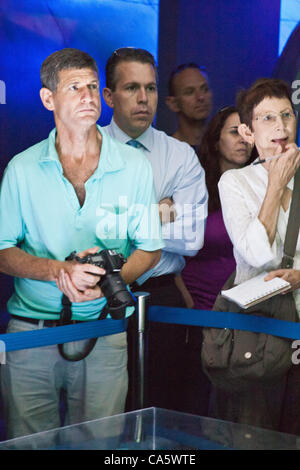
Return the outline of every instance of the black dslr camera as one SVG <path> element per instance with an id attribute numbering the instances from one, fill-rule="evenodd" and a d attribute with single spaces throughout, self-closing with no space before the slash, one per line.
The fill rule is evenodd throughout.
<path id="1" fill-rule="evenodd" d="M 66 259 L 68 261 L 75 260 L 80 263 L 85 264 L 91 264 L 97 266 L 106 270 L 106 274 L 102 276 L 99 285 L 103 293 L 107 300 L 107 304 L 106 309 L 113 319 L 119 319 L 124 318 L 126 306 L 135 306 L 135 298 L 128 290 L 125 283 L 120 275 L 120 271 L 126 260 L 123 255 L 118 253 L 114 250 L 103 250 L 95 254 L 88 255 L 82 258 L 77 256 L 75 251 L 70 254 Z"/>

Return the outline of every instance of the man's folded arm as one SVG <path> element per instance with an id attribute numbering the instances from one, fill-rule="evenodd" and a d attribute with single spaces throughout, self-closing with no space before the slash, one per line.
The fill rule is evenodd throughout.
<path id="1" fill-rule="evenodd" d="M 151 269 L 159 262 L 161 254 L 161 250 L 150 251 L 146 251 L 139 249 L 135 249 L 128 258 L 126 263 L 122 266 L 121 274 L 124 280 L 128 285 L 135 281 L 145 272 Z"/>
<path id="2" fill-rule="evenodd" d="M 194 151 L 191 149 L 186 155 L 182 175 L 172 196 L 173 204 L 172 208 L 175 212 L 176 216 L 173 222 L 172 220 L 162 225 L 162 234 L 165 245 L 164 250 L 170 252 L 179 254 L 183 256 L 195 256 L 202 247 L 204 242 L 204 236 L 207 214 L 208 194 L 205 182 L 205 173 Z"/>

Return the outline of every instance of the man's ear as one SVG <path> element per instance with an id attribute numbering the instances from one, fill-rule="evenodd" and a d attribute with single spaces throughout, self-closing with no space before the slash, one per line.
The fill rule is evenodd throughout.
<path id="1" fill-rule="evenodd" d="M 254 134 L 249 127 L 249 126 L 243 123 L 238 126 L 238 131 L 241 136 L 245 142 L 249 143 L 252 147 L 254 144 Z"/>
<path id="2" fill-rule="evenodd" d="M 53 92 L 47 88 L 43 87 L 40 91 L 40 97 L 42 102 L 44 106 L 47 110 L 52 111 L 54 110 L 53 96 Z"/>
<path id="3" fill-rule="evenodd" d="M 168 106 L 171 111 L 176 113 L 179 112 L 179 108 L 177 102 L 177 100 L 175 96 L 167 96 L 165 100 L 166 105 Z"/>
<path id="4" fill-rule="evenodd" d="M 103 97 L 106 103 L 110 108 L 114 108 L 114 106 L 112 94 L 112 90 L 109 88 L 105 87 L 104 89 L 103 87 Z"/>

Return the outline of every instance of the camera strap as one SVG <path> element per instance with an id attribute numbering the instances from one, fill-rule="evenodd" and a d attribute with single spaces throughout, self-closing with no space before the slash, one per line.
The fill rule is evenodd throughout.
<path id="1" fill-rule="evenodd" d="M 60 313 L 60 325 L 66 325 L 71 323 L 72 319 L 72 304 L 69 299 L 65 294 L 63 294 L 62 299 L 62 309 Z M 101 311 L 99 315 L 98 320 L 104 320 L 110 312 L 110 310 L 112 310 L 117 313 L 118 317 L 118 319 L 120 318 L 124 318 L 126 313 L 126 309 L 127 305 L 121 307 L 108 309 L 108 305 L 105 305 L 103 309 Z M 133 305 L 132 302 L 131 304 L 127 304 L 129 305 Z M 112 317 L 114 316 L 113 314 Z"/>
<path id="2" fill-rule="evenodd" d="M 96 344 L 97 338 L 90 338 L 88 342 L 87 346 L 84 351 L 71 356 L 66 353 L 64 349 L 64 344 L 58 344 L 58 349 L 60 354 L 64 359 L 72 362 L 76 362 L 83 359 L 88 356 L 88 355 Z M 72 304 L 68 297 L 64 293 L 62 299 L 62 309 L 60 313 L 60 326 L 69 325 L 72 321 Z"/>
<path id="3" fill-rule="evenodd" d="M 61 325 L 65 325 L 70 323 L 72 319 L 72 312 L 71 305 L 72 305 L 68 297 L 64 294 L 63 293 L 62 302 L 62 309 L 60 313 L 60 323 Z"/>
<path id="4" fill-rule="evenodd" d="M 66 360 L 73 362 L 79 361 L 87 357 L 94 347 L 96 343 L 98 338 L 91 338 L 89 339 L 85 349 L 83 351 L 71 356 L 66 353 L 64 349 L 64 344 L 57 344 L 61 356 Z M 72 322 L 72 304 L 67 296 L 63 293 L 62 300 L 62 309 L 60 313 L 60 324 L 61 326 L 69 324 Z M 99 315 L 98 320 L 102 320 L 106 319 L 106 318 L 109 313 L 109 309 L 106 304 Z M 125 316 L 126 307 L 122 307 L 123 313 L 122 318 L 126 317 Z M 118 308 L 118 312 L 122 309 Z"/>

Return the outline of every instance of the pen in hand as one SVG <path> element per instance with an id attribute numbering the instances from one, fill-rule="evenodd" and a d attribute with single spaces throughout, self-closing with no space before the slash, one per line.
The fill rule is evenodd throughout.
<path id="1" fill-rule="evenodd" d="M 277 155 L 265 158 L 266 159 L 260 159 L 252 163 L 254 165 L 260 164 L 263 163 L 276 159 L 280 158 L 282 155 L 283 154 L 278 154 L 280 155 Z M 300 149 L 298 146 L 298 151 L 300 151 Z"/>

